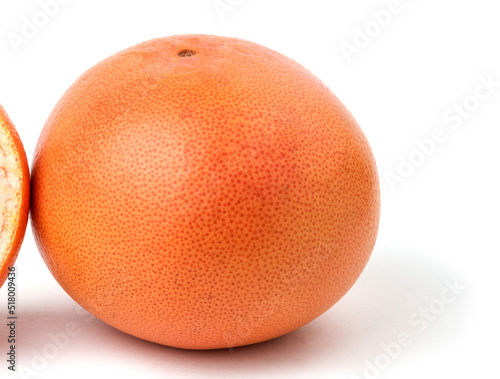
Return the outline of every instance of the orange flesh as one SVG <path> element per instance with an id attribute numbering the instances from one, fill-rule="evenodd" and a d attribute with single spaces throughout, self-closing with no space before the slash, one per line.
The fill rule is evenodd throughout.
<path id="1" fill-rule="evenodd" d="M 0 286 L 4 283 L 10 268 L 14 263 L 20 248 L 26 226 L 28 212 L 29 196 L 29 178 L 27 162 L 24 150 L 15 129 L 2 108 L 0 106 L 0 229 Z"/>

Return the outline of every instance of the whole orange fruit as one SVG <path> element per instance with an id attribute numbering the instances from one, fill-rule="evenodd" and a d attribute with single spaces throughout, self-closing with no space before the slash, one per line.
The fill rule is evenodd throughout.
<path id="1" fill-rule="evenodd" d="M 29 168 L 23 145 L 15 128 L 4 109 L 0 105 L 0 227 L 0 287 L 4 283 L 9 273 L 9 269 L 14 265 L 24 237 L 27 224 L 29 209 L 29 197 L 30 185 Z"/>
<path id="2" fill-rule="evenodd" d="M 43 129 L 34 158 L 32 174 L 32 217 L 36 240 L 45 261 L 55 278 L 73 299 L 98 318 L 127 333 L 157 343 L 189 349 L 216 349 L 256 343 L 291 332 L 325 312 L 349 290 L 365 267 L 375 243 L 379 217 L 379 185 L 374 158 L 363 133 L 349 112 L 320 80 L 296 62 L 263 46 L 237 39 L 202 35 L 186 35 L 152 40 L 124 50 L 95 65 L 75 82 L 60 100 Z"/>

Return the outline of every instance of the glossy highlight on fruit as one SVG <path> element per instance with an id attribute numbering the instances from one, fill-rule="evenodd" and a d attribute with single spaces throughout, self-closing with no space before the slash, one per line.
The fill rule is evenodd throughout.
<path id="1" fill-rule="evenodd" d="M 108 324 L 134 336 L 160 344 L 189 349 L 227 348 L 265 341 L 298 329 L 326 311 L 350 289 L 367 263 L 376 241 L 380 208 L 379 185 L 374 158 L 366 138 L 350 113 L 321 81 L 298 63 L 268 48 L 239 39 L 204 35 L 182 35 L 148 41 L 113 55 L 88 70 L 66 92 L 49 117 L 38 142 L 32 170 L 32 220 L 37 244 L 50 271 L 69 295 L 84 308 Z"/>
<path id="2" fill-rule="evenodd" d="M 0 287 L 3 285 L 9 273 L 9 268 L 13 266 L 18 255 L 24 236 L 27 224 L 29 209 L 29 199 L 30 185 L 29 168 L 25 152 L 21 141 L 15 128 L 4 109 L 0 105 Z"/>

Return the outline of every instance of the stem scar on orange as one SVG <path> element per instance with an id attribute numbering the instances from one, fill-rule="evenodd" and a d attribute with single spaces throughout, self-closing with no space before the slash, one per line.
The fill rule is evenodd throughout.
<path id="1" fill-rule="evenodd" d="M 350 289 L 367 263 L 377 236 L 380 206 L 378 177 L 374 158 L 366 138 L 350 113 L 322 82 L 298 63 L 268 48 L 239 39 L 204 35 L 182 35 L 148 41 L 113 55 L 88 70 L 67 91 L 52 112 L 39 138 L 32 169 L 32 218 L 37 244 L 53 276 L 73 299 L 104 322 L 139 338 L 175 347 L 194 349 L 226 348 L 255 343 L 277 337 L 301 327 L 329 309 Z"/>
<path id="2" fill-rule="evenodd" d="M 0 195 L 1 199 L 0 206 L 0 286 L 3 285 L 9 273 L 9 269 L 14 265 L 20 249 L 24 236 L 27 224 L 29 209 L 29 197 L 30 187 L 29 168 L 25 152 L 21 141 L 15 128 L 4 109 L 0 105 Z"/>

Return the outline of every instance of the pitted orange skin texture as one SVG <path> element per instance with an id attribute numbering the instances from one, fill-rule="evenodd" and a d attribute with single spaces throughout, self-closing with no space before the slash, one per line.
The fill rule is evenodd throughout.
<path id="1" fill-rule="evenodd" d="M 268 48 L 239 39 L 202 35 L 182 35 L 148 41 L 118 53 L 91 68 L 73 84 L 58 103 L 43 129 L 34 157 L 32 217 L 36 240 L 45 262 L 58 282 L 76 302 L 105 322 L 131 335 L 161 344 L 188 349 L 209 349 L 235 347 L 272 339 L 299 328 L 325 312 L 351 288 L 368 261 L 376 239 L 380 210 L 379 185 L 375 162 L 367 140 L 351 114 L 318 78 L 294 61 Z"/>

